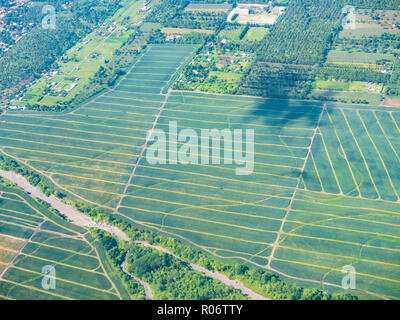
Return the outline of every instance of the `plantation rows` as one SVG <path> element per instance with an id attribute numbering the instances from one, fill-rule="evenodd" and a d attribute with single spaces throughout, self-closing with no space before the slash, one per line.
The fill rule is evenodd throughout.
<path id="1" fill-rule="evenodd" d="M 84 236 L 85 230 L 67 223 L 25 194 L 15 188 L 0 187 L 1 195 L 0 202 L 0 298 L 9 299 L 120 299 L 122 295 L 106 275 L 105 271 L 96 248 L 88 236 Z M 55 288 L 49 290 L 42 285 L 44 276 L 43 269 L 46 265 L 54 267 L 56 279 Z"/>
<path id="2" fill-rule="evenodd" d="M 219 256 L 239 259 L 301 279 L 327 282 L 333 285 L 341 285 L 341 267 L 350 264 L 356 267 L 358 280 L 356 288 L 389 297 L 400 297 L 398 268 L 399 262 L 398 180 L 394 170 L 398 164 L 396 156 L 399 131 L 396 125 L 400 120 L 394 108 L 337 106 L 329 104 L 326 109 L 321 103 L 171 91 L 164 95 L 168 82 L 193 52 L 193 46 L 151 46 L 113 90 L 106 92 L 72 112 L 57 116 L 48 114 L 5 114 L 0 124 L 2 153 L 30 167 L 78 201 L 101 207 L 143 225 L 177 235 Z M 236 169 L 244 165 L 224 163 L 223 154 L 232 149 L 221 144 L 210 147 L 209 154 L 218 164 L 151 163 L 152 140 L 144 147 L 148 130 L 154 127 L 169 133 L 170 121 L 176 121 L 179 130 L 190 129 L 188 138 L 199 137 L 202 129 L 254 130 L 254 172 L 249 175 L 236 176 Z M 184 146 L 184 141 L 179 141 L 178 149 Z"/>

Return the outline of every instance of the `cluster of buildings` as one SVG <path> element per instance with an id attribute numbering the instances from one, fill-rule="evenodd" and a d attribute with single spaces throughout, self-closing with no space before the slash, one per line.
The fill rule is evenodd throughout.
<path id="1" fill-rule="evenodd" d="M 7 6 L 0 6 L 0 53 L 8 51 L 16 43 L 31 30 L 34 26 L 33 22 L 26 24 L 21 18 L 21 21 L 6 22 L 5 19 L 7 15 L 11 15 L 18 16 L 25 4 L 31 0 L 12 0 L 8 2 Z"/>

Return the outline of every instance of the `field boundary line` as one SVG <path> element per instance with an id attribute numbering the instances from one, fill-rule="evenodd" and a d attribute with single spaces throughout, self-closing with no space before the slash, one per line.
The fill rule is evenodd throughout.
<path id="1" fill-rule="evenodd" d="M 179 170 L 165 168 L 152 166 L 140 165 L 139 166 L 139 167 L 155 169 L 156 170 L 166 171 L 179 172 L 179 173 L 195 175 L 214 179 L 219 180 L 232 181 L 242 183 L 247 183 L 260 185 L 274 188 L 283 189 L 292 189 L 294 188 L 289 186 L 275 185 L 258 182 L 250 181 L 243 181 L 230 178 L 223 177 L 210 175 L 202 173 L 194 172 L 186 172 Z M 206 164 L 202 166 L 206 167 Z"/>
<path id="2" fill-rule="evenodd" d="M 306 120 L 298 119 L 293 119 L 293 121 L 290 117 L 284 118 L 286 117 L 277 117 L 267 116 L 261 115 L 263 116 L 252 115 L 246 114 L 222 113 L 218 113 L 198 111 L 186 110 L 172 108 L 168 108 L 166 112 L 173 112 L 192 113 L 201 114 L 212 115 L 216 115 L 225 116 L 231 118 L 229 117 L 255 118 L 259 119 L 261 117 L 264 119 L 283 120 L 287 120 L 293 122 L 307 122 Z M 238 108 L 233 108 L 231 109 L 235 110 Z M 172 101 L 171 104 L 173 103 Z"/>
<path id="3" fill-rule="evenodd" d="M 32 254 L 21 252 L 21 256 L 22 255 L 29 258 L 45 261 L 53 263 L 56 265 L 60 265 L 67 268 L 75 269 L 86 272 L 93 273 L 97 274 L 104 275 L 104 273 L 98 271 L 94 271 L 99 268 L 100 264 L 93 269 L 88 269 L 80 267 L 75 266 L 70 264 L 58 261 L 53 260 L 51 259 L 47 259 L 42 257 L 36 256 Z M 99 262 L 99 258 L 97 257 L 94 258 Z"/>
<path id="4" fill-rule="evenodd" d="M 29 226 L 22 224 L 18 224 L 13 222 L 2 220 L 1 221 L 1 222 L 9 225 L 13 225 L 18 227 L 27 229 L 34 230 L 36 229 L 36 225 L 34 226 Z"/>
<path id="5" fill-rule="evenodd" d="M 103 117 L 91 115 L 88 115 L 89 118 L 93 118 L 98 119 L 116 121 L 128 122 L 137 123 L 152 123 L 150 122 L 146 122 L 133 120 L 131 119 L 113 117 L 115 118 L 105 117 Z M 302 136 L 294 136 L 282 135 L 270 133 L 271 134 L 262 133 L 258 133 L 254 132 L 255 136 L 266 136 L 270 137 L 270 136 L 282 138 L 297 139 L 304 139 L 302 140 L 310 139 L 310 137 Z M 95 110 L 103 112 L 117 112 L 122 113 L 122 111 L 120 111 L 109 109 L 101 109 L 93 107 L 89 108 L 90 107 L 86 107 L 86 109 L 93 110 Z M 178 125 L 180 126 L 179 127 L 184 128 L 203 129 L 199 127 L 198 127 Z M 73 116 L 77 116 L 86 117 L 86 115 L 82 114 L 73 114 Z M 126 112 L 127 114 L 131 114 L 131 112 Z M 37 117 L 36 115 L 30 117 L 33 117 L 31 118 Z M 158 124 L 161 125 L 167 125 L 165 124 Z M 134 129 L 138 132 L 139 130 Z M 254 143 L 257 144 L 259 143 Z"/>
<path id="6" fill-rule="evenodd" d="M 113 288 L 110 282 L 110 289 L 102 289 L 94 287 L 91 286 L 86 284 L 73 281 L 67 279 L 61 278 L 57 276 L 57 280 L 59 280 L 62 282 L 64 282 L 72 284 L 75 286 L 80 286 L 93 290 L 105 293 L 111 294 L 117 296 L 115 293 L 110 292 Z M 15 265 L 10 268 L 15 269 L 22 271 L 38 275 L 43 276 L 43 273 L 39 273 L 39 272 L 27 269 Z"/>
<path id="7" fill-rule="evenodd" d="M 223 238 L 232 240 L 237 241 L 263 245 L 272 246 L 272 244 L 270 243 L 255 241 L 228 236 L 219 234 L 215 234 L 196 230 L 186 229 L 177 227 L 167 226 L 159 224 L 147 222 L 139 221 L 143 224 L 146 225 L 152 225 L 157 226 L 163 228 L 168 228 L 173 229 L 201 234 L 215 237 L 219 238 Z M 134 220 L 137 221 L 139 220 Z"/>
<path id="8" fill-rule="evenodd" d="M 42 217 L 36 214 L 38 213 L 32 214 L 30 214 L 14 210 L 11 209 L 1 208 L 0 209 L 1 210 L 7 211 L 19 214 L 28 216 L 37 218 L 42 220 L 43 217 Z M 2 199 L 6 199 L 10 201 L 12 201 L 15 199 L 6 198 L 2 197 Z M 14 202 L 26 203 L 23 201 L 18 201 L 18 200 Z M 0 214 L 1 216 L 1 212 Z"/>
<path id="9" fill-rule="evenodd" d="M 329 253 L 311 250 L 308 250 L 294 247 L 286 246 L 281 245 L 280 247 L 284 249 L 295 251 L 303 252 L 312 254 L 321 255 L 325 255 L 342 258 L 345 259 L 357 260 L 357 262 L 359 261 L 363 261 L 371 263 L 382 264 L 391 266 L 400 267 L 400 264 L 394 264 L 377 260 L 364 259 L 364 258 L 352 256 L 344 256 L 342 255 Z"/>
<path id="10" fill-rule="evenodd" d="M 334 125 L 334 123 L 329 113 L 329 112 L 327 108 L 326 113 L 328 118 L 334 131 L 339 144 L 345 160 L 348 166 L 350 172 L 352 176 L 353 181 L 358 192 L 360 198 L 362 197 L 361 192 L 359 188 L 359 186 L 352 169 L 351 166 L 350 162 L 348 159 L 347 155 L 343 146 L 340 138 Z"/>
<path id="11" fill-rule="evenodd" d="M 8 121 L 8 123 L 33 127 L 38 127 L 56 129 L 61 129 L 63 130 L 76 132 L 83 133 L 87 133 L 97 135 L 101 134 L 104 135 L 113 137 L 128 138 L 132 139 L 136 137 L 134 136 L 129 136 L 119 135 L 102 132 L 96 131 L 92 131 L 80 130 L 62 127 L 52 126 L 42 125 L 17 122 Z M 126 128 L 126 130 L 133 131 L 132 129 Z M 58 121 L 54 119 L 53 119 L 49 121 Z M 119 127 L 118 129 L 124 129 L 123 127 Z M 96 126 L 100 126 L 101 125 L 92 124 Z M 108 127 L 112 128 L 112 126 L 105 126 Z M 29 134 L 29 131 L 25 132 Z M 71 123 L 74 121 L 69 121 Z M 81 124 L 86 124 L 82 122 Z M 65 120 L 64 120 L 63 121 L 69 122 Z M 6 129 L 1 129 L 4 130 L 8 130 Z"/>
<path id="12" fill-rule="evenodd" d="M 122 194 L 117 205 L 114 210 L 114 213 L 117 213 L 120 207 L 131 182 L 135 174 L 137 168 L 141 160 L 146 149 L 151 136 L 150 132 L 153 132 L 156 127 L 159 118 L 168 100 L 170 93 L 169 91 L 164 97 L 164 101 L 161 106 L 158 113 L 155 118 L 153 124 L 152 128 L 147 133 L 144 144 L 143 145 L 140 153 L 135 163 L 128 180 L 126 183 Z M 173 76 L 172 74 L 170 80 Z"/>
<path id="13" fill-rule="evenodd" d="M 314 109 L 315 108 L 319 108 L 321 109 L 322 107 L 317 105 L 317 103 L 321 104 L 321 100 L 313 100 L 291 99 L 286 99 L 272 98 L 248 95 L 242 95 L 224 94 L 218 93 L 202 92 L 204 91 L 198 92 L 186 90 L 171 90 L 171 93 L 180 93 L 188 96 L 195 97 L 200 97 L 201 99 L 216 100 L 221 100 L 226 102 L 227 100 L 218 98 L 218 97 L 223 96 L 228 96 L 236 99 L 228 99 L 229 102 L 230 101 L 239 101 L 243 102 L 244 100 L 237 99 L 242 97 L 246 99 L 246 98 L 257 99 L 263 101 L 273 101 L 271 100 L 280 101 L 289 101 L 306 102 L 311 102 L 315 103 Z M 204 96 L 208 95 L 211 96 L 216 96 L 216 98 L 205 97 L 201 97 L 200 94 Z"/>
<path id="14" fill-rule="evenodd" d="M 3 152 L 3 153 L 10 157 L 12 157 L 11 155 L 7 154 L 4 151 L 4 149 L 13 149 L 25 151 L 29 151 L 35 153 L 43 153 L 57 156 L 75 158 L 82 159 L 86 161 L 95 161 L 100 162 L 115 163 L 123 165 L 130 165 L 130 163 L 126 163 L 110 160 L 94 159 L 86 157 L 79 156 L 60 153 L 41 151 L 43 150 L 30 149 L 8 146 L 2 146 L 0 148 Z M 37 161 L 39 162 L 43 160 L 28 159 L 24 158 L 13 157 L 15 159 L 23 161 L 25 161 L 24 163 L 31 161 Z M 34 169 L 33 169 L 31 165 L 30 167 L 34 170 L 36 170 Z M 39 170 L 36 169 L 38 172 Z M 135 156 L 137 155 L 132 155 Z"/>
<path id="15" fill-rule="evenodd" d="M 38 222 L 29 220 L 27 219 L 21 218 L 14 216 L 0 213 L 0 217 L 9 218 L 10 218 L 22 221 L 27 223 L 29 224 L 38 225 L 43 221 Z"/>
<path id="16" fill-rule="evenodd" d="M 232 203 L 250 204 L 254 202 L 246 202 L 238 200 L 232 200 L 218 197 L 188 193 L 180 191 L 171 190 L 167 190 L 159 188 L 156 188 L 152 186 L 143 186 L 135 184 L 131 184 L 130 186 L 139 187 L 137 188 L 143 189 L 147 189 L 161 191 L 170 192 L 187 195 L 190 196 L 195 196 L 202 197 L 210 199 L 225 201 L 234 202 Z M 259 194 L 253 193 L 237 190 L 233 190 L 233 192 L 244 193 L 252 195 L 256 195 L 263 196 L 269 198 L 290 199 L 290 197 L 285 197 L 277 195 L 265 194 Z M 178 184 L 191 184 L 197 186 L 205 187 L 209 187 L 211 186 L 196 184 L 188 183 L 184 183 L 177 181 Z M 266 199 L 264 198 L 255 201 L 263 201 Z M 232 192 L 232 189 L 225 189 L 223 190 L 228 190 Z M 219 187 L 215 187 L 216 190 Z M 168 182 L 172 182 L 174 181 L 170 181 Z M 144 176 L 139 176 L 142 177 Z"/>
<path id="17" fill-rule="evenodd" d="M 74 140 L 87 142 L 91 142 L 101 144 L 106 144 L 122 146 L 128 147 L 132 147 L 132 145 L 126 144 L 117 143 L 97 140 L 91 140 L 80 138 L 73 137 L 69 136 L 61 136 L 49 134 L 26 131 L 25 131 L 10 129 L 1 129 L 0 127 L 0 130 L 4 130 L 10 132 L 16 132 L 25 134 L 31 136 L 31 135 L 40 136 L 44 136 L 48 137 L 64 139 L 69 140 Z"/>
<path id="18" fill-rule="evenodd" d="M 258 172 L 253 172 L 252 175 L 269 176 L 271 176 L 283 179 L 290 180 L 297 180 L 297 178 L 295 177 L 290 176 L 286 176 L 282 174 L 275 174 L 261 171 L 261 172 L 256 171 Z M 220 166 L 210 165 L 198 163 L 196 164 L 189 164 L 193 166 L 198 166 L 206 168 L 212 168 L 220 170 L 236 171 L 236 168 L 226 167 Z M 147 158 L 152 159 L 157 159 L 150 156 Z M 300 170 L 300 168 L 296 168 L 294 169 Z M 292 187 L 287 187 L 290 188 L 294 188 Z"/>
<path id="19" fill-rule="evenodd" d="M 86 199 L 79 195 L 67 189 L 58 183 L 50 176 L 44 172 L 28 164 L 27 162 L 23 161 L 17 157 L 11 155 L 4 151 L 4 147 L 0 147 L 0 153 L 4 154 L 6 156 L 24 164 L 27 167 L 40 174 L 44 177 L 48 179 L 53 185 L 61 189 L 74 196 L 75 197 L 87 202 L 88 203 L 93 204 L 97 206 L 102 208 L 111 209 L 112 211 L 112 208 L 97 203 L 88 199 Z M 49 154 L 53 154 L 50 152 L 43 152 Z"/>
<path id="20" fill-rule="evenodd" d="M 157 180 L 162 181 L 168 183 L 184 184 L 203 187 L 207 188 L 216 189 L 221 189 L 218 187 L 204 184 L 196 183 L 193 182 L 180 179 L 176 180 L 169 179 L 165 178 L 148 176 L 140 174 L 138 174 L 135 176 L 151 180 Z M 291 197 L 286 197 L 277 195 L 273 195 L 264 193 L 250 192 L 242 190 L 238 190 L 229 188 L 224 188 L 224 191 L 234 192 L 252 195 L 261 196 L 274 197 L 286 199 L 288 199 Z M 132 187 L 136 184 L 131 184 Z"/>
<path id="21" fill-rule="evenodd" d="M 268 258 L 268 256 L 259 256 L 258 253 L 256 253 L 252 254 L 247 252 L 237 251 L 234 250 L 221 248 L 209 246 L 204 246 L 204 248 L 211 249 L 213 249 L 215 251 L 223 251 L 230 252 L 234 253 L 241 254 L 253 257 Z M 264 248 L 263 250 L 265 250 Z"/>
<path id="22" fill-rule="evenodd" d="M 246 230 L 255 231 L 263 233 L 276 233 L 276 231 L 261 229 L 260 229 L 249 227 L 242 225 L 236 225 L 219 221 L 200 218 L 192 216 L 181 215 L 172 213 L 168 213 L 164 212 L 165 213 L 161 213 L 165 216 L 172 216 L 181 219 L 193 220 L 207 223 L 220 225 L 232 228 L 244 229 Z M 151 210 L 147 211 L 148 212 Z M 153 212 L 156 213 L 158 212 Z"/>
<path id="23" fill-rule="evenodd" d="M 366 126 L 364 121 L 359 112 L 360 111 L 356 111 L 356 113 L 362 124 L 364 129 L 376 152 L 385 171 L 389 180 L 389 182 L 394 193 L 398 200 L 398 202 L 400 202 L 400 198 L 398 193 L 393 183 L 392 179 L 384 161 L 380 152 L 370 134 Z"/>
<path id="24" fill-rule="evenodd" d="M 41 226 L 46 220 L 44 220 L 36 227 L 32 233 L 29 238 L 25 239 L 25 241 L 24 243 L 9 262 L 6 266 L 4 270 L 0 273 L 0 281 L 4 281 L 4 280 L 3 276 L 14 263 L 15 261 L 22 252 L 26 246 L 39 231 Z"/>
<path id="25" fill-rule="evenodd" d="M 54 165 L 67 167 L 71 167 L 89 170 L 96 171 L 107 172 L 107 173 L 123 175 L 129 175 L 129 173 L 124 172 L 112 171 L 103 169 L 93 168 L 81 166 L 74 165 L 67 163 L 62 163 L 50 161 L 33 159 L 29 158 L 19 158 L 21 159 L 28 162 L 35 162 L 52 164 Z"/>
<path id="26" fill-rule="evenodd" d="M 325 266 L 312 264 L 298 261 L 288 260 L 279 258 L 275 258 L 274 260 L 279 261 L 287 262 L 287 263 L 303 265 L 307 266 L 312 267 L 323 269 L 327 269 L 333 271 L 340 271 L 341 273 L 342 269 L 340 268 L 336 268 Z M 382 277 L 368 274 L 357 272 L 356 273 L 356 274 L 362 276 L 387 281 L 398 283 L 400 283 L 400 280 L 398 280 L 387 278 Z"/>
<path id="27" fill-rule="evenodd" d="M 63 149 L 69 149 L 67 148 L 74 149 L 83 150 L 96 152 L 103 153 L 119 155 L 128 156 L 133 157 L 137 155 L 133 154 L 127 154 L 118 152 L 110 151 L 95 149 L 79 147 L 64 145 L 49 143 L 34 141 L 25 139 L 21 139 L 5 137 L 0 137 L 0 139 L 10 140 L 28 142 L 43 145 L 47 145 L 56 147 L 60 147 Z M 131 146 L 135 148 L 141 148 L 138 146 Z M 8 148 L 8 145 L 3 147 Z"/>
<path id="28" fill-rule="evenodd" d="M 286 221 L 287 219 L 296 195 L 297 191 L 299 188 L 302 177 L 306 167 L 309 156 L 310 155 L 314 140 L 324 113 L 326 109 L 326 103 L 325 103 L 322 109 L 316 126 L 314 129 L 313 135 L 312 135 L 310 144 L 308 148 L 307 154 L 303 164 L 303 166 L 300 172 L 297 183 L 296 187 L 295 187 L 284 217 L 281 224 L 280 229 L 277 234 L 276 240 L 275 241 L 272 247 L 272 250 L 268 260 L 268 262 L 266 266 L 267 268 L 271 268 L 271 262 L 274 257 L 275 252 L 278 246 L 281 234 L 283 233 L 283 229 Z"/>
<path id="29" fill-rule="evenodd" d="M 47 247 L 53 248 L 54 249 L 68 252 L 73 253 L 79 255 L 81 255 L 93 258 L 97 260 L 96 258 L 97 258 L 96 256 L 89 253 L 84 253 L 79 251 L 75 251 L 60 247 L 52 245 L 48 245 L 50 244 L 34 241 L 33 240 L 29 242 L 33 244 L 34 244 L 40 247 L 42 246 Z"/>
<path id="30" fill-rule="evenodd" d="M 241 101 L 244 102 L 250 102 L 243 106 L 231 107 L 222 106 L 218 106 L 218 108 L 223 109 L 235 109 L 239 108 L 245 110 L 250 110 L 252 106 L 253 107 L 257 105 L 257 102 L 245 101 Z M 158 101 L 151 100 L 123 97 L 107 96 L 105 95 L 101 97 L 106 97 L 114 99 L 136 100 L 138 101 L 147 102 L 156 102 Z M 187 103 L 171 101 L 170 100 L 169 104 L 176 105 L 185 105 L 190 106 L 205 107 L 204 105 L 193 103 Z M 294 111 L 290 111 L 290 113 L 300 114 L 304 115 L 306 113 L 312 113 L 311 111 L 305 112 Z M 233 101 L 229 99 L 227 99 L 229 100 L 217 99 L 225 102 Z M 316 108 L 320 109 L 322 107 L 310 107 L 311 109 Z M 279 112 L 279 109 L 273 109 L 274 112 Z M 260 97 L 254 96 L 251 98 L 258 98 Z M 171 89 L 171 94 L 175 91 Z M 175 108 L 170 109 L 174 111 Z M 183 97 L 181 96 L 176 96 L 179 97 Z M 170 97 L 174 97 L 173 95 Z M 298 101 L 300 100 L 295 100 Z"/>
<path id="31" fill-rule="evenodd" d="M 393 116 L 393 112 L 389 112 L 389 114 L 398 131 L 399 135 L 400 133 L 400 128 L 396 120 Z"/>
<path id="32" fill-rule="evenodd" d="M 324 149 L 326 155 L 329 163 L 332 170 L 333 175 L 335 179 L 335 181 L 340 192 L 339 191 L 339 196 L 343 195 L 344 194 L 342 190 L 341 186 L 332 162 L 325 140 L 321 130 L 319 129 L 321 139 Z"/>
<path id="33" fill-rule="evenodd" d="M 164 200 L 135 195 L 126 195 L 132 198 L 137 198 L 139 199 L 152 201 L 171 204 L 181 206 L 183 207 L 179 209 L 190 208 L 201 208 L 206 210 L 210 210 L 210 208 L 182 203 Z M 250 203 L 251 204 L 246 204 L 246 206 L 252 206 L 264 208 L 276 209 L 280 210 L 284 210 L 284 208 L 280 208 L 272 206 L 266 206 L 258 205 Z M 230 206 L 243 206 L 243 204 L 238 203 L 240 204 L 232 204 L 218 205 L 219 204 L 212 205 L 208 205 L 211 206 L 225 206 L 223 207 Z M 134 207 L 122 206 L 120 207 L 132 208 Z M 283 219 L 278 219 L 281 220 Z"/>
<path id="34" fill-rule="evenodd" d="M 174 233 L 170 231 L 161 229 L 156 226 L 151 224 L 147 224 L 137 220 L 135 220 L 127 216 L 124 217 L 129 220 L 134 221 L 133 222 L 143 226 L 157 230 L 160 232 L 174 236 L 186 241 L 194 246 L 199 248 L 209 253 L 222 259 L 237 259 L 245 261 L 250 263 L 261 268 L 270 270 L 275 272 L 286 277 L 298 280 L 302 280 L 308 282 L 316 283 L 340 288 L 342 287 L 338 285 L 311 279 L 300 278 L 288 275 L 271 267 L 267 268 L 267 267 L 256 263 L 248 259 L 238 256 L 228 257 L 219 255 L 216 253 L 208 249 L 204 246 L 202 246 L 179 234 Z M 359 290 L 376 296 L 383 297 L 378 294 L 363 290 Z M 384 296 L 383 298 L 387 300 Z"/>
<path id="35" fill-rule="evenodd" d="M 227 214 L 236 215 L 248 216 L 254 218 L 264 219 L 269 220 L 281 221 L 282 219 L 270 217 L 252 215 L 234 211 L 228 211 L 219 209 L 211 208 L 200 206 L 194 206 L 192 205 L 188 208 L 195 209 L 203 209 L 209 211 L 213 211 Z M 146 209 L 132 206 L 122 206 L 121 204 L 121 208 L 124 208 L 132 210 L 137 210 L 146 212 L 164 214 L 164 212 Z M 179 209 L 183 209 L 187 208 L 188 204 L 181 204 L 186 206 L 187 207 L 177 208 Z M 271 207 L 272 209 L 276 209 L 283 210 L 283 208 Z"/>
<path id="36" fill-rule="evenodd" d="M 367 171 L 368 171 L 369 177 L 374 187 L 375 191 L 378 196 L 378 199 L 382 199 L 381 195 L 376 185 L 374 180 L 373 180 L 371 172 L 369 167 L 366 161 L 366 159 L 359 145 L 358 141 L 355 136 L 348 121 L 347 117 L 344 112 L 341 108 L 339 109 L 341 113 L 352 136 L 356 144 L 360 154 L 363 159 L 363 161 Z"/>

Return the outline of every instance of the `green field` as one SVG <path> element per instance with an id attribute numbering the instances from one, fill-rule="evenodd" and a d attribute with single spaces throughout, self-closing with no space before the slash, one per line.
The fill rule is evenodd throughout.
<path id="1" fill-rule="evenodd" d="M 244 40 L 253 41 L 260 41 L 269 33 L 269 29 L 261 27 L 251 27 L 244 38 Z"/>
<path id="2" fill-rule="evenodd" d="M 194 49 L 192 46 L 173 46 L 169 47 L 151 46 L 143 56 L 139 57 L 132 67 L 132 71 L 122 79 L 114 89 L 98 96 L 73 112 L 58 114 L 32 112 L 27 114 L 9 113 L 1 118 L 4 122 L 0 124 L 0 149 L 2 154 L 8 155 L 38 172 L 72 196 L 77 200 L 85 200 L 92 204 L 113 208 L 119 200 L 119 195 L 123 190 L 130 173 L 145 140 L 145 132 L 152 127 L 155 117 L 167 96 L 160 93 L 176 71 Z"/>
<path id="3" fill-rule="evenodd" d="M 382 101 L 382 96 L 380 91 L 360 91 L 361 86 L 353 83 L 348 83 L 345 85 L 349 86 L 349 90 L 353 91 L 338 90 L 330 89 L 313 89 L 310 95 L 312 99 L 321 100 L 326 100 L 335 101 L 343 103 L 360 103 L 360 101 L 364 104 L 366 103 L 372 105 L 380 105 Z M 339 86 L 342 84 L 335 83 L 334 86 Z M 373 85 L 376 89 L 380 85 Z"/>
<path id="4" fill-rule="evenodd" d="M 194 46 L 153 45 L 136 61 L 131 70 L 115 87 L 69 113 L 58 115 L 47 113 L 8 113 L 1 117 L 0 128 L 1 153 L 31 168 L 74 198 L 116 212 L 126 219 L 181 237 L 220 257 L 235 258 L 281 273 L 298 281 L 317 281 L 310 284 L 318 287 L 320 280 L 329 284 L 326 288 L 341 285 L 342 266 L 351 265 L 357 269 L 357 293 L 400 299 L 399 211 L 400 178 L 396 170 L 400 162 L 400 109 L 369 106 L 326 105 L 322 103 L 173 91 L 165 94 L 168 84 L 178 70 L 188 61 L 195 50 Z M 236 175 L 237 164 L 151 164 L 144 146 L 147 131 L 153 127 L 169 132 L 169 121 L 176 121 L 179 129 L 192 129 L 199 136 L 201 129 L 255 129 L 254 172 L 249 175 Z M 223 152 L 233 151 L 220 145 L 211 147 L 213 161 L 220 162 Z M 30 237 L 28 225 L 26 233 L 21 231 L 19 237 Z M 55 226 L 47 225 L 47 230 L 54 230 Z"/>
<path id="5" fill-rule="evenodd" d="M 193 3 L 191 2 L 185 9 L 184 11 L 187 12 L 226 12 L 231 8 L 231 4 L 223 3 L 214 3 L 216 4 L 210 3 Z"/>
<path id="6" fill-rule="evenodd" d="M 311 190 L 324 191 L 331 193 L 348 195 L 359 197 L 399 202 L 400 182 L 398 172 L 400 131 L 399 132 L 400 116 L 399 112 L 386 111 L 382 108 L 373 109 L 365 108 L 339 107 L 333 106 L 324 112 L 318 134 L 312 148 L 311 153 L 314 162 L 309 162 L 310 170 L 304 180 L 306 188 L 309 182 Z"/>
<path id="7" fill-rule="evenodd" d="M 98 251 L 87 234 L 87 230 L 70 224 L 51 213 L 37 202 L 17 188 L 10 188 L 0 185 L 0 257 L 0 297 L 7 299 L 102 299 L 121 299 L 130 297 L 121 283 L 113 283 L 104 267 L 105 261 L 100 260 Z M 42 287 L 43 274 L 41 269 L 45 266 L 55 267 L 56 285 L 55 289 L 47 289 Z"/>
<path id="8" fill-rule="evenodd" d="M 130 24 L 138 22 L 141 17 L 138 11 L 143 5 L 143 0 L 135 0 L 122 2 L 123 7 L 112 17 L 107 20 L 102 27 L 95 30 L 66 52 L 65 56 L 58 61 L 58 66 L 57 74 L 48 76 L 42 76 L 30 89 L 20 104 L 24 105 L 37 103 L 47 105 L 54 105 L 60 102 L 69 101 L 81 91 L 88 83 L 101 66 L 104 66 L 114 53 L 136 30 L 127 28 Z M 43 92 L 50 88 L 52 93 L 43 96 Z"/>

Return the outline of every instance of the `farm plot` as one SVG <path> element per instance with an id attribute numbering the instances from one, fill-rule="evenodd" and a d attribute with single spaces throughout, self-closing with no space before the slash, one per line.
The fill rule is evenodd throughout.
<path id="1" fill-rule="evenodd" d="M 115 299 L 127 298 L 127 294 L 124 289 L 120 292 L 107 274 L 102 262 L 100 261 L 97 250 L 87 235 L 85 237 L 86 230 L 68 223 L 48 211 L 37 202 L 16 188 L 8 188 L 0 186 L 1 195 L 0 200 L 0 297 L 7 299 Z M 44 281 L 45 273 L 44 268 L 54 267 L 56 277 L 55 288 L 50 289 L 42 284 L 50 281 Z M 57 227 L 52 230 L 44 225 L 49 224 Z M 118 284 L 120 289 L 122 284 Z"/>
<path id="2" fill-rule="evenodd" d="M 259 264 L 265 265 L 270 251 L 270 245 L 274 242 L 300 174 L 322 107 L 320 103 L 295 102 L 238 97 L 172 92 L 155 128 L 169 132 L 170 121 L 176 122 L 178 129 L 190 129 L 190 136 L 200 135 L 201 129 L 242 129 L 244 139 L 246 129 L 254 129 L 254 172 L 249 175 L 236 175 L 237 163 L 224 164 L 224 153 L 232 150 L 232 145 L 211 145 L 208 154 L 216 162 L 207 164 L 194 163 L 188 164 L 153 164 L 149 147 L 146 155 L 141 161 L 130 184 L 119 211 L 124 216 L 158 228 L 178 234 L 223 256 L 238 256 Z M 182 147 L 183 141 L 177 147 Z"/>
<path id="3" fill-rule="evenodd" d="M 400 178 L 398 171 L 400 160 L 399 148 L 400 138 L 400 113 L 382 108 L 369 108 L 365 109 L 338 107 L 331 106 L 326 109 L 322 118 L 320 126 L 311 151 L 310 158 L 307 164 L 303 179 L 305 189 L 350 196 L 389 201 L 399 202 L 400 184 Z"/>
<path id="4" fill-rule="evenodd" d="M 391 182 L 397 187 L 397 177 L 384 179 L 385 168 L 377 160 L 385 159 L 388 172 L 393 173 L 395 162 L 388 161 L 392 155 L 396 159 L 398 130 L 394 121 L 391 127 L 383 116 L 397 118 L 396 109 L 362 106 L 356 110 L 349 106 L 323 108 L 320 103 L 277 100 L 190 93 L 172 92 L 155 127 L 169 133 L 171 121 L 176 121 L 177 130 L 188 129 L 186 138 L 177 143 L 178 150 L 189 137 L 200 136 L 201 129 L 255 129 L 254 160 L 254 173 L 247 176 L 236 176 L 234 164 L 223 164 L 223 156 L 228 147 L 223 144 L 210 146 L 209 154 L 221 164 L 182 163 L 172 164 L 152 163 L 151 143 L 147 149 L 147 153 L 141 160 L 118 210 L 120 215 L 146 226 L 177 235 L 221 257 L 241 259 L 301 281 L 325 282 L 332 286 L 341 287 L 342 267 L 350 265 L 356 269 L 357 289 L 371 297 L 400 298 L 399 283 L 400 220 L 396 194 L 398 188 L 391 188 Z M 360 113 L 359 128 L 345 131 L 345 127 L 333 127 L 329 119 L 335 124 L 347 125 L 346 120 L 335 119 L 342 111 L 354 124 Z M 374 184 L 381 193 L 381 199 L 374 194 Z M 392 133 L 379 133 L 380 125 Z M 364 158 L 373 169 L 362 166 Z M 363 154 L 355 156 L 359 144 Z M 360 140 L 350 145 L 353 136 Z M 369 116 L 380 119 L 375 124 Z M 366 143 L 370 136 L 374 143 Z M 373 173 L 370 182 L 368 171 Z M 342 156 L 342 149 L 349 153 Z"/>
<path id="5" fill-rule="evenodd" d="M 71 112 L 59 115 L 39 113 L 8 113 L 1 118 L 0 131 L 0 147 L 1 153 L 16 160 L 39 173 L 59 188 L 78 200 L 106 207 L 115 207 L 129 177 L 130 173 L 145 140 L 147 131 L 153 126 L 154 120 L 166 98 L 161 92 L 167 86 L 169 81 L 193 50 L 193 46 L 151 46 L 135 63 L 130 71 L 118 84 L 115 88 L 102 94 Z"/>
<path id="6" fill-rule="evenodd" d="M 392 61 L 396 58 L 391 54 L 368 53 L 360 52 L 355 52 L 351 53 L 343 51 L 333 50 L 329 52 L 327 60 L 328 63 L 339 64 L 343 64 L 366 65 L 372 65 L 372 66 L 376 65 L 377 61 L 382 60 Z"/>
<path id="7" fill-rule="evenodd" d="M 341 269 L 346 266 L 351 266 L 355 268 L 356 276 L 356 289 L 371 292 L 379 296 L 391 299 L 400 299 L 400 214 L 399 205 L 378 201 L 336 196 L 302 191 L 298 191 L 289 213 L 277 248 L 271 262 L 272 268 L 296 279 L 311 279 L 318 282 L 327 282 L 340 287 L 344 276 Z"/>

